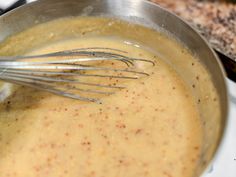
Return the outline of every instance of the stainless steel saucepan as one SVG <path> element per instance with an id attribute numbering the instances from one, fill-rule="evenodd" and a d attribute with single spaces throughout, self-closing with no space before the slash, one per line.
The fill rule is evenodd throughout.
<path id="1" fill-rule="evenodd" d="M 212 78 L 212 83 L 207 83 L 203 82 L 198 89 L 193 90 L 194 94 L 198 96 L 199 100 L 204 99 L 205 93 L 210 93 L 209 84 L 214 84 L 219 95 L 220 101 L 219 109 L 220 113 L 219 117 L 215 116 L 215 111 L 212 107 L 210 101 L 207 104 L 199 103 L 199 110 L 204 123 L 203 125 L 204 139 L 201 160 L 196 170 L 196 177 L 200 176 L 206 169 L 219 150 L 220 145 L 222 141 L 224 132 L 226 128 L 228 108 L 228 97 L 225 79 L 225 75 L 221 65 L 216 55 L 203 38 L 186 23 L 176 16 L 156 5 L 144 0 L 41 0 L 22 6 L 0 17 L 0 43 L 10 36 L 27 29 L 35 25 L 63 17 L 86 15 L 85 16 L 109 16 L 117 18 L 125 19 L 154 28 L 165 34 L 167 34 L 181 43 L 192 52 L 196 56 L 209 72 Z M 176 69 L 187 84 L 191 84 L 191 80 L 194 76 L 190 66 L 187 66 L 184 61 L 180 64 L 175 61 L 172 61 Z M 147 37 L 144 42 L 148 45 L 153 47 L 154 50 L 158 50 L 158 46 L 153 39 Z M 131 37 L 133 35 L 131 30 L 130 35 Z M 18 40 L 16 44 L 21 44 Z M 170 48 L 168 52 L 173 52 Z M 46 34 L 48 29 L 45 29 Z"/>

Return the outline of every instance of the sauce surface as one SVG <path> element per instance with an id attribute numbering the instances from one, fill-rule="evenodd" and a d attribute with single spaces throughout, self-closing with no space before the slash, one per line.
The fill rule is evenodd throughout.
<path id="1" fill-rule="evenodd" d="M 90 103 L 69 99 L 21 86 L 13 86 L 12 93 L 0 106 L 0 177 L 109 177 L 193 177 L 200 156 L 202 143 L 202 130 L 200 117 L 191 92 L 173 69 L 150 51 L 141 45 L 117 38 L 85 37 L 47 44 L 27 54 L 38 54 L 69 49 L 87 47 L 110 47 L 127 51 L 131 57 L 151 59 L 157 64 L 153 67 L 140 65 L 141 69 L 149 72 L 150 76 L 127 82 L 126 89 L 121 90 L 112 95 L 101 98 L 103 104 Z"/>

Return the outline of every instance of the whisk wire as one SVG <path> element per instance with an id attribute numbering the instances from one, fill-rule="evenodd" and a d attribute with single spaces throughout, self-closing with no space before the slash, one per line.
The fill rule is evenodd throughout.
<path id="1" fill-rule="evenodd" d="M 128 57 L 128 52 L 117 49 L 96 47 L 94 48 L 85 48 L 75 49 L 39 55 L 29 56 L 0 57 L 0 79 L 9 82 L 16 84 L 27 86 L 46 91 L 62 96 L 85 101 L 99 102 L 100 103 L 98 98 L 92 98 L 89 96 L 81 96 L 81 92 L 96 94 L 102 94 L 107 95 L 115 93 L 115 91 L 105 90 L 102 89 L 122 89 L 126 87 L 115 84 L 106 84 L 94 82 L 95 78 L 102 78 L 110 80 L 117 80 L 127 79 L 125 80 L 137 79 L 143 76 L 148 76 L 149 74 L 143 71 L 139 71 L 136 65 L 137 62 L 142 62 L 149 63 L 154 66 L 156 62 L 146 59 Z M 121 68 L 117 67 L 113 62 L 120 62 L 119 65 L 126 64 Z M 80 87 L 83 85 L 88 87 Z M 74 92 L 78 90 L 78 94 Z M 105 67 L 102 65 L 109 65 Z M 87 77 L 87 80 L 83 79 Z M 92 80 L 92 82 L 88 82 Z"/>

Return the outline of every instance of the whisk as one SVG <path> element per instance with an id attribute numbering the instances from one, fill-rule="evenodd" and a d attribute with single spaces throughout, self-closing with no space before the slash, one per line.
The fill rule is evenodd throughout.
<path id="1" fill-rule="evenodd" d="M 62 96 L 80 100 L 101 103 L 98 95 L 107 95 L 115 93 L 115 90 L 124 88 L 126 87 L 118 84 L 123 83 L 119 80 L 128 80 L 137 79 L 143 76 L 148 76 L 149 74 L 143 71 L 140 71 L 137 62 L 144 62 L 152 65 L 156 64 L 152 61 L 147 59 L 130 57 L 128 52 L 111 48 L 103 48 L 97 47 L 95 48 L 83 48 L 61 51 L 39 55 L 25 56 L 0 57 L 0 80 L 20 85 L 27 86 L 46 91 Z"/>

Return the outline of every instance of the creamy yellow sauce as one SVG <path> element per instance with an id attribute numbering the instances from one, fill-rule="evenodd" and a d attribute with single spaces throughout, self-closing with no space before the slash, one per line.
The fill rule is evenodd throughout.
<path id="1" fill-rule="evenodd" d="M 127 82 L 125 90 L 117 90 L 115 94 L 101 98 L 102 104 L 84 102 L 61 97 L 48 93 L 25 87 L 14 87 L 12 94 L 0 106 L 0 177 L 189 177 L 193 176 L 200 157 L 202 142 L 202 129 L 199 114 L 192 94 L 178 75 L 173 69 L 154 54 L 140 44 L 129 42 L 121 38 L 85 37 L 48 44 L 34 50 L 27 54 L 38 54 L 83 47 L 111 47 L 127 51 L 131 57 L 140 57 L 152 60 L 157 64 L 153 66 L 140 65 L 140 68 L 150 74 L 150 76 Z"/>

